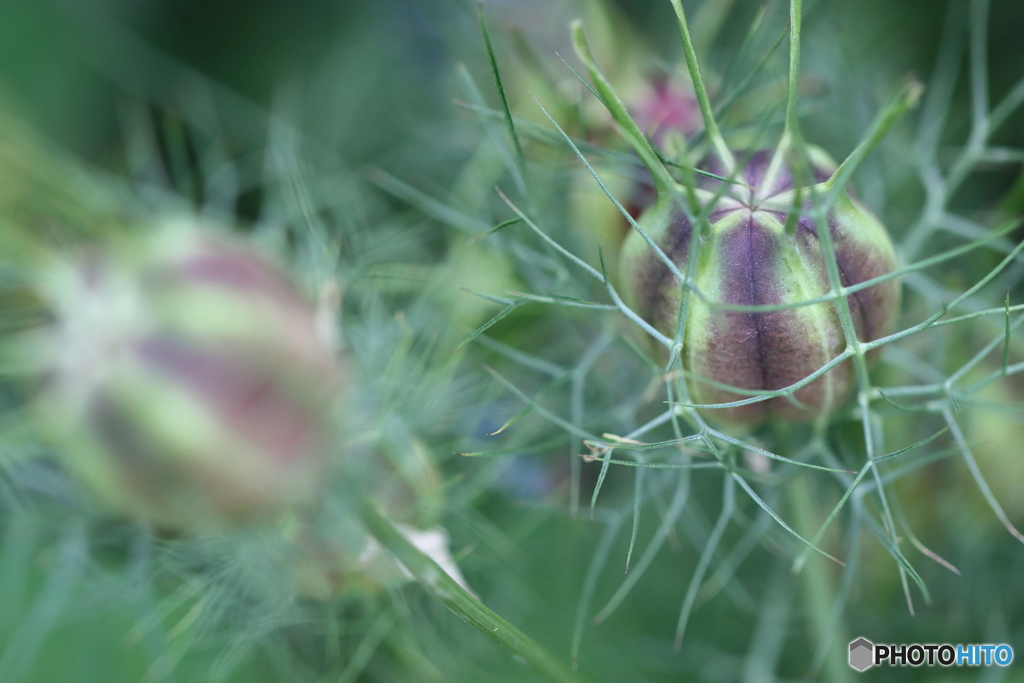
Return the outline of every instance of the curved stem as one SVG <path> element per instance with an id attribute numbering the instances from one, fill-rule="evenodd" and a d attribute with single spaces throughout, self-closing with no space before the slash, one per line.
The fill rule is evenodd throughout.
<path id="1" fill-rule="evenodd" d="M 735 160 L 727 146 L 715 120 L 700 70 L 684 11 L 679 0 L 671 0 L 672 4 L 677 16 L 687 64 L 703 119 L 707 135 L 727 172 L 730 176 L 735 168 Z"/>
<path id="2" fill-rule="evenodd" d="M 790 0 L 790 42 L 786 113 L 783 135 L 758 189 L 758 195 L 763 196 L 768 189 L 772 187 L 786 157 L 794 147 L 800 147 L 800 138 L 798 110 L 800 59 L 800 36 L 802 24 L 802 0 Z"/>
<path id="3" fill-rule="evenodd" d="M 823 185 L 825 193 L 840 192 L 860 164 L 885 136 L 896 121 L 907 111 L 916 106 L 924 90 L 924 86 L 921 82 L 912 79 L 905 82 L 897 91 L 875 119 L 870 130 L 861 142 Z M 833 200 L 830 194 L 829 201 Z"/>
<path id="4" fill-rule="evenodd" d="M 396 557 L 425 589 L 463 620 L 525 662 L 539 675 L 552 683 L 585 683 L 586 679 L 574 672 L 549 652 L 487 607 L 456 582 L 431 559 L 418 550 L 388 519 L 376 510 L 370 502 L 364 500 L 360 509 L 360 515 L 369 532 L 392 554 Z"/>
<path id="5" fill-rule="evenodd" d="M 830 653 L 824 660 L 824 678 L 830 681 L 844 683 L 852 680 L 851 670 L 837 653 L 842 651 L 834 645 L 846 643 L 846 637 L 842 622 L 833 620 L 833 605 L 836 588 L 828 566 L 815 560 L 807 563 L 801 584 L 808 613 L 818 651 Z M 796 477 L 789 487 L 789 500 L 794 518 L 794 525 L 801 534 L 810 537 L 817 525 L 817 508 L 807 482 L 803 477 Z"/>
<path id="6" fill-rule="evenodd" d="M 802 0 L 790 0 L 790 44 L 787 101 L 785 125 L 785 136 L 792 138 L 799 135 L 798 113 L 800 56 L 800 37 L 802 22 Z"/>
<path id="7" fill-rule="evenodd" d="M 575 20 L 570 27 L 575 51 L 584 64 L 593 84 L 595 92 L 622 131 L 627 140 L 644 163 L 650 173 L 658 196 L 663 197 L 670 196 L 675 183 L 656 152 L 644 136 L 624 105 L 597 66 L 589 47 L 580 20 Z"/>

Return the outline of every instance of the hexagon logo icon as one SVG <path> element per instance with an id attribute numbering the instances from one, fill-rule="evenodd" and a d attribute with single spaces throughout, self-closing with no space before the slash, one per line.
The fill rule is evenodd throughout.
<path id="1" fill-rule="evenodd" d="M 849 649 L 849 665 L 860 673 L 869 668 L 873 665 L 873 643 L 862 637 L 850 642 Z"/>

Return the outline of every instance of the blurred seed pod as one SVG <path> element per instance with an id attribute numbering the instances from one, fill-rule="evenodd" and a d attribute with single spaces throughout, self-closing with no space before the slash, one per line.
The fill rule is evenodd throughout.
<path id="1" fill-rule="evenodd" d="M 82 251 L 53 265 L 44 274 L 41 290 L 50 315 L 48 324 L 21 341 L 42 379 L 36 403 L 41 423 L 58 444 L 66 464 L 104 503 L 129 516 L 172 529 L 201 528 L 253 520 L 316 500 L 329 457 L 340 452 L 332 430 L 332 408 L 345 386 L 337 359 L 318 329 L 316 312 L 279 268 L 246 244 L 185 223 L 165 225 L 139 240 L 121 242 L 117 249 Z"/>

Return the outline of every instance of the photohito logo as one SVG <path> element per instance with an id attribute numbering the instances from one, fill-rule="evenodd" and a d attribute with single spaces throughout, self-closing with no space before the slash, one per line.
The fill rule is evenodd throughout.
<path id="1" fill-rule="evenodd" d="M 861 637 L 850 643 L 849 650 L 849 663 L 851 667 L 861 672 L 872 666 L 873 662 L 873 644 L 865 638 Z"/>
<path id="2" fill-rule="evenodd" d="M 968 645 L 956 644 L 911 644 L 907 645 L 875 644 L 860 636 L 849 644 L 849 665 L 857 671 L 862 672 L 875 665 L 904 666 L 939 665 L 944 667 L 955 666 L 1008 666 L 1013 660 L 1013 649 L 1007 644 L 976 644 Z"/>

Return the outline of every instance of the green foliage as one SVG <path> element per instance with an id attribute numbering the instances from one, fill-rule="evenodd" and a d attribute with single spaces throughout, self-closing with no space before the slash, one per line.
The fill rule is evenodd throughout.
<path id="1" fill-rule="evenodd" d="M 0 402 L 0 681 L 388 681 L 852 679 L 845 644 L 859 635 L 881 642 L 1024 642 L 1022 459 L 1024 387 L 1024 250 L 1019 212 L 1024 95 L 1015 7 L 993 0 L 901 3 L 659 2 L 525 3 L 514 18 L 504 2 L 337 7 L 337 33 L 308 27 L 310 45 L 298 50 L 287 29 L 268 55 L 225 34 L 230 59 L 188 52 L 189 29 L 176 35 L 169 5 L 139 20 L 111 9 L 44 19 L 88 28 L 106 44 L 77 47 L 104 80 L 89 118 L 109 121 L 88 136 L 50 123 L 46 136 L 74 143 L 90 163 L 85 167 L 18 125 L 1 133 L 0 247 L 0 327 L 6 336 Z M 39 378 L 5 360 L 8 340 L 45 319 L 32 284 L 46 256 L 184 212 L 223 223 L 286 260 L 304 290 L 334 314 L 331 331 L 360 389 L 322 511 L 309 528 L 312 550 L 286 525 L 181 536 L 109 515 L 65 472 L 30 408 Z M 827 183 L 803 185 L 812 215 L 822 218 L 848 186 L 888 225 L 902 261 L 895 273 L 844 288 L 828 237 L 822 239 L 830 291 L 807 301 L 765 306 L 718 305 L 695 285 L 696 256 L 674 264 L 635 209 L 651 183 L 667 206 L 704 225 L 724 192 L 696 192 L 706 177 L 735 183 L 744 150 L 777 145 L 778 162 L 810 169 L 806 140 L 845 160 Z M 731 389 L 741 400 L 704 406 L 690 396 L 695 377 L 680 353 L 694 298 L 716 310 L 773 311 L 828 303 L 841 321 L 846 350 L 800 382 L 776 391 Z M 295 567 L 317 574 L 319 560 L 368 530 L 407 565 L 417 582 L 369 590 L 353 581 L 318 599 L 297 587 Z M 857 387 L 841 408 L 811 424 L 771 423 L 744 429 L 716 420 L 715 411 L 794 395 L 840 362 L 853 365 Z M 676 279 L 682 305 L 670 335 L 626 303 L 616 264 L 623 236 L 636 230 Z M 705 126 L 690 138 L 651 136 L 637 116 L 638 81 L 656 72 L 692 89 Z M 478 604 L 366 501 L 381 480 L 392 484 L 388 500 L 409 495 L 401 523 L 442 526 Z M 896 333 L 871 341 L 857 339 L 846 296 L 893 278 L 902 283 L 904 301 Z M 14 71 L 4 122 L 51 104 Z M 249 52 L 261 69 L 276 51 L 287 55 L 272 93 L 241 65 Z M 96 79 L 58 64 L 70 99 Z M 718 176 L 699 167 L 710 149 L 736 161 Z M 881 678 L 931 680 L 923 668 L 872 672 Z M 252 21 L 273 22 L 276 10 L 253 8 Z M 32 24 L 33 8 L 18 6 L 17 25 Z"/>

